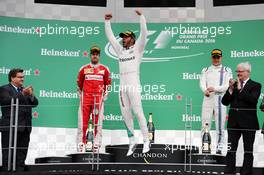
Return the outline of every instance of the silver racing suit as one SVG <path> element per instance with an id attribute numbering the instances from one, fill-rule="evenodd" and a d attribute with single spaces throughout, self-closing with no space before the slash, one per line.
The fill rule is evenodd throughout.
<path id="1" fill-rule="evenodd" d="M 141 100 L 141 95 L 140 72 L 140 66 L 142 57 L 144 52 L 144 48 L 146 44 L 147 36 L 147 29 L 145 17 L 142 15 L 140 15 L 140 36 L 136 41 L 134 45 L 129 48 L 123 48 L 114 35 L 111 28 L 110 20 L 105 20 L 105 32 L 108 39 L 115 51 L 118 57 L 119 61 L 120 83 L 119 100 L 122 116 L 123 116 L 128 133 L 128 137 L 134 136 L 134 125 L 132 112 L 133 111 L 138 120 L 143 137 L 144 142 L 148 139 L 148 132 L 146 119 L 143 110 Z"/>

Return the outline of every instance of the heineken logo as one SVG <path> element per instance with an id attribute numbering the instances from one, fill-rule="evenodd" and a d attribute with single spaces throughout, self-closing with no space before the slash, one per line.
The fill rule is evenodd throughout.
<path id="1" fill-rule="evenodd" d="M 27 68 L 22 68 L 24 70 L 23 72 L 25 76 L 32 76 L 30 75 L 38 76 L 40 75 L 40 71 L 37 67 L 37 69 Z M 12 68 L 3 66 L 4 67 L 0 67 L 0 74 L 5 74 L 7 75 L 10 71 Z"/>
<path id="2" fill-rule="evenodd" d="M 174 93 L 170 94 L 164 94 L 158 93 L 156 94 L 142 94 L 141 96 L 142 100 L 148 100 L 152 101 L 150 100 L 161 101 L 170 101 L 174 100 Z"/>
<path id="3" fill-rule="evenodd" d="M 40 55 L 43 56 L 51 56 L 66 57 L 79 57 L 81 56 L 80 52 L 82 51 L 78 50 L 77 51 L 64 49 L 60 50 L 53 49 L 41 48 L 40 51 Z"/>
<path id="4" fill-rule="evenodd" d="M 190 121 L 195 122 L 201 122 L 201 117 L 202 116 L 198 115 L 193 114 L 193 115 L 182 114 L 182 122 Z"/>
<path id="5" fill-rule="evenodd" d="M 40 51 L 40 55 L 43 56 L 49 56 L 66 57 L 87 57 L 89 56 L 89 52 L 86 50 L 82 51 L 80 50 L 76 50 L 60 49 L 55 49 L 41 48 Z"/>
<path id="6" fill-rule="evenodd" d="M 242 58 L 247 57 L 245 58 L 254 57 L 263 57 L 264 55 L 264 50 L 248 50 L 250 51 L 243 50 L 237 51 L 239 50 L 231 50 L 230 55 L 231 58 Z"/>
<path id="7" fill-rule="evenodd" d="M 183 72 L 182 75 L 182 79 L 185 80 L 199 80 L 201 75 L 201 74 L 196 73 L 194 72 L 195 73 Z"/>
<path id="8" fill-rule="evenodd" d="M 44 98 L 64 98 L 75 99 L 79 98 L 78 95 L 78 93 L 74 92 L 59 91 L 47 90 L 42 89 L 42 90 L 39 91 L 39 97 Z"/>
<path id="9" fill-rule="evenodd" d="M 122 115 L 116 115 L 111 113 L 109 114 L 104 115 L 104 120 L 113 121 L 123 121 L 123 119 Z"/>

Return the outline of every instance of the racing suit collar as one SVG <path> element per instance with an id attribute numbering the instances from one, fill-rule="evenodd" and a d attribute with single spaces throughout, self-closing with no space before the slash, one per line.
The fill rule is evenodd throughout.
<path id="1" fill-rule="evenodd" d="M 134 47 L 134 45 L 131 46 L 126 48 L 127 47 L 123 47 L 124 50 L 128 50 Z"/>
<path id="2" fill-rule="evenodd" d="M 212 64 L 212 67 L 217 69 L 222 67 L 222 64 L 217 65 L 217 66 Z"/>
<path id="3" fill-rule="evenodd" d="M 90 63 L 90 66 L 94 68 L 97 68 L 100 64 L 101 63 L 94 64 Z"/>

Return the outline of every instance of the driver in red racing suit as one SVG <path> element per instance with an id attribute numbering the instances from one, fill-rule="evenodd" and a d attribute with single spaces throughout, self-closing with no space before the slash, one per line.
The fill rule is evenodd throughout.
<path id="1" fill-rule="evenodd" d="M 111 85 L 111 81 L 109 69 L 105 66 L 99 63 L 100 51 L 100 47 L 95 46 L 90 49 L 91 57 L 91 61 L 89 64 L 82 66 L 78 74 L 77 83 L 78 87 L 78 91 L 80 95 L 80 106 L 78 114 L 78 134 L 77 138 L 78 146 L 78 151 L 83 152 L 83 148 L 86 143 L 86 134 L 91 114 L 92 116 L 92 122 L 94 125 L 94 147 L 99 148 L 101 144 L 102 130 L 102 126 L 104 107 L 103 103 L 107 98 L 108 94 L 107 87 Z M 82 144 L 82 146 L 79 145 Z"/>

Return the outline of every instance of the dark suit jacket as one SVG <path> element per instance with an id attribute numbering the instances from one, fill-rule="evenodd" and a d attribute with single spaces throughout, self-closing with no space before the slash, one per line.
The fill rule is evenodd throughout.
<path id="1" fill-rule="evenodd" d="M 264 112 L 264 96 L 260 105 L 260 109 L 263 113 Z"/>
<path id="2" fill-rule="evenodd" d="M 264 111 L 264 97 L 261 104 L 260 103 L 260 108 L 263 113 Z M 262 134 L 264 134 L 264 124 L 263 122 L 262 130 Z"/>
<path id="3" fill-rule="evenodd" d="M 241 92 L 239 92 L 236 88 L 234 91 L 231 96 L 228 89 L 222 99 L 222 104 L 226 106 L 230 105 L 229 116 L 228 121 L 227 128 L 239 128 L 250 129 L 254 129 L 258 130 L 259 129 L 259 125 L 257 115 L 257 107 L 258 99 L 260 95 L 261 91 L 261 84 L 256 82 L 249 79 L 245 85 Z"/>
<path id="4" fill-rule="evenodd" d="M 2 117 L 0 120 L 0 131 L 9 131 L 10 121 L 10 117 L 11 109 L 10 107 L 12 98 L 16 99 L 17 97 L 19 100 L 18 123 L 19 126 L 25 126 L 23 127 L 19 127 L 17 131 L 24 131 L 26 125 L 26 128 L 30 131 L 31 131 L 32 123 L 32 108 L 37 106 L 38 105 L 38 101 L 36 97 L 34 96 L 25 96 L 21 93 L 18 93 L 16 89 L 10 84 L 6 84 L 8 85 L 1 86 L 0 89 L 0 102 L 2 113 Z"/>

